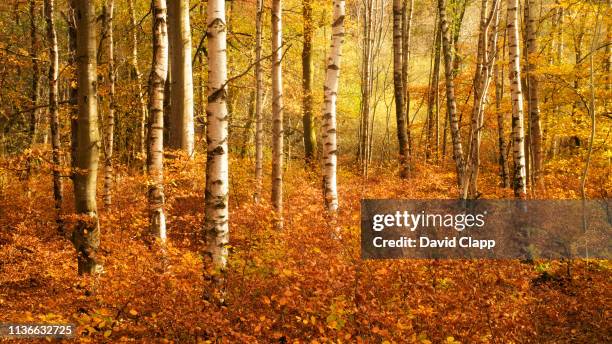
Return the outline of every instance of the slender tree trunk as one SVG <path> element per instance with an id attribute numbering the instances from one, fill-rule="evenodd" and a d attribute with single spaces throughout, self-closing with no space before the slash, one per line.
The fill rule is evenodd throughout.
<path id="1" fill-rule="evenodd" d="M 536 5 L 534 0 L 527 0 L 524 2 L 525 20 L 527 64 L 528 104 L 530 131 L 530 135 L 531 149 L 533 153 L 533 165 L 532 172 L 534 177 L 534 181 L 538 181 L 542 166 L 542 133 L 540 117 L 539 98 L 539 79 L 535 71 L 536 65 L 535 61 L 538 50 L 536 27 L 537 18 L 535 17 Z"/>
<path id="2" fill-rule="evenodd" d="M 271 17 L 272 29 L 272 95 L 273 99 L 272 104 L 273 133 L 272 162 L 272 203 L 277 212 L 279 217 L 278 226 L 282 229 L 282 221 L 283 199 L 282 195 L 283 185 L 283 109 L 282 70 L 281 66 L 282 50 L 282 5 L 281 0 L 272 0 L 272 13 Z"/>
<path id="3" fill-rule="evenodd" d="M 409 178 L 408 151 L 408 144 L 406 128 L 406 117 L 404 111 L 404 93 L 402 75 L 402 5 L 401 0 L 393 0 L 393 74 L 394 86 L 395 106 L 399 152 L 399 156 L 400 174 L 401 178 Z"/>
<path id="4" fill-rule="evenodd" d="M 168 69 L 168 44 L 166 0 L 152 0 L 153 23 L 152 32 L 153 59 L 149 79 L 149 106 L 147 166 L 149 181 L 148 195 L 150 228 L 151 234 L 160 239 L 163 244 L 166 239 L 166 224 L 164 210 L 165 200 L 163 182 L 163 160 L 164 146 L 163 141 L 164 119 L 164 90 Z"/>
<path id="5" fill-rule="evenodd" d="M 498 32 L 500 0 L 494 0 L 491 9 L 487 15 L 487 0 L 483 0 L 482 5 L 483 9 L 480 27 L 478 59 L 479 66 L 475 74 L 474 97 L 470 136 L 471 136 L 469 154 L 469 159 L 466 174 L 466 181 L 463 191 L 463 198 L 477 198 L 481 195 L 478 189 L 478 179 L 480 164 L 480 152 L 481 138 L 484 125 L 484 117 L 487 101 L 488 91 L 493 74 L 493 67 L 495 63 Z"/>
<path id="6" fill-rule="evenodd" d="M 509 55 L 510 61 L 509 68 L 509 72 L 512 100 L 512 126 L 514 169 L 513 186 L 516 196 L 522 198 L 526 195 L 525 149 L 524 142 L 525 138 L 523 124 L 524 120 L 523 109 L 523 98 L 520 74 L 521 74 L 520 61 L 518 13 L 518 0 L 508 0 L 507 5 L 507 24 Z"/>
<path id="7" fill-rule="evenodd" d="M 74 185 L 75 179 L 76 165 L 77 161 L 78 121 L 79 112 L 78 107 L 78 78 L 77 73 L 72 73 L 69 83 L 69 93 L 71 109 L 70 113 L 71 133 L 71 177 Z M 69 0 L 68 25 L 68 49 L 69 47 L 68 64 L 75 70 L 78 68 L 77 63 L 77 21 L 76 17 L 77 7 L 77 0 Z"/>
<path id="8" fill-rule="evenodd" d="M 174 148 L 180 148 L 190 157 L 192 157 L 194 148 L 194 126 L 193 113 L 194 109 L 192 65 L 190 20 L 189 11 L 189 0 L 173 0 L 169 2 L 168 15 L 168 24 L 171 28 L 169 31 L 171 43 L 170 61 L 172 80 L 172 84 L 170 88 L 171 97 L 170 136 L 170 146 Z"/>
<path id="9" fill-rule="evenodd" d="M 140 107 L 139 150 L 142 160 L 146 155 L 146 134 L 147 112 L 147 106 L 143 94 L 141 78 L 141 73 L 138 64 L 138 42 L 137 25 L 133 3 L 133 0 L 128 0 L 128 7 L 130 19 L 130 23 L 132 32 L 131 39 L 131 49 L 130 62 L 132 70 L 131 75 L 132 79 L 136 84 L 136 91 Z"/>
<path id="10" fill-rule="evenodd" d="M 112 202 L 112 193 L 111 193 L 113 177 L 113 166 L 112 162 L 113 158 L 114 121 L 115 121 L 114 115 L 116 106 L 115 101 L 115 72 L 114 49 L 113 24 L 114 0 L 107 0 L 104 9 L 105 15 L 104 17 L 106 26 L 105 31 L 107 36 L 108 52 L 108 71 L 109 93 L 109 108 L 106 123 L 106 136 L 104 150 L 105 155 L 104 184 L 104 205 L 109 206 Z"/>
<path id="11" fill-rule="evenodd" d="M 332 33 L 330 50 L 327 59 L 326 75 L 324 87 L 324 98 L 322 122 L 323 156 L 323 191 L 325 207 L 330 212 L 335 213 L 338 208 L 338 196 L 336 180 L 337 162 L 337 148 L 336 107 L 340 70 L 342 44 L 344 40 L 345 0 L 333 0 L 333 6 Z"/>
<path id="12" fill-rule="evenodd" d="M 29 144 L 31 150 L 35 143 L 38 112 L 39 89 L 40 75 L 40 69 L 38 61 L 38 55 L 39 41 L 36 29 L 36 20 L 37 8 L 35 0 L 30 0 L 29 12 L 30 18 L 30 56 L 32 67 L 31 93 L 30 98 L 33 110 L 30 111 L 29 126 L 29 137 L 30 141 Z M 26 163 L 26 178 L 28 182 L 30 181 L 31 167 L 32 153 L 30 153 L 27 158 Z"/>
<path id="13" fill-rule="evenodd" d="M 440 23 L 442 38 L 442 43 L 444 58 L 445 75 L 446 85 L 447 110 L 450 122 L 450 126 L 453 146 L 453 157 L 456 166 L 457 182 L 459 186 L 463 185 L 464 163 L 461 135 L 459 125 L 459 120 L 457 114 L 457 108 L 455 96 L 450 39 L 449 25 L 446 16 L 446 9 L 445 0 L 438 0 L 438 7 L 440 19 Z"/>
<path id="14" fill-rule="evenodd" d="M 373 0 L 366 0 L 364 8 L 363 25 L 363 36 L 362 59 L 361 66 L 362 70 L 361 85 L 361 107 L 360 138 L 358 154 L 358 159 L 361 165 L 361 174 L 367 177 L 367 169 L 369 153 L 368 149 L 370 133 L 369 129 L 370 115 L 371 78 L 372 52 L 372 24 Z"/>
<path id="15" fill-rule="evenodd" d="M 204 235 L 205 241 L 204 252 L 209 276 L 216 285 L 221 287 L 221 294 L 217 299 L 224 303 L 223 297 L 224 273 L 227 265 L 229 234 L 229 218 L 228 199 L 229 193 L 228 136 L 227 85 L 227 51 L 225 11 L 225 2 L 221 0 L 209 0 L 207 7 L 208 67 L 208 101 L 206 110 L 207 116 L 207 158 L 206 171 Z"/>
<path id="16" fill-rule="evenodd" d="M 303 33 L 304 37 L 302 55 L 302 78 L 303 100 L 303 134 L 305 154 L 305 159 L 307 164 L 312 164 L 314 161 L 316 145 L 316 134 L 314 122 L 312 93 L 313 71 L 312 45 L 313 35 L 312 0 L 303 0 Z"/>
<path id="17" fill-rule="evenodd" d="M 435 103 L 438 97 L 439 72 L 440 68 L 440 59 L 441 37 L 438 24 L 436 19 L 436 24 L 434 30 L 434 43 L 432 51 L 433 66 L 430 81 L 430 85 L 427 96 L 427 121 L 426 159 L 431 158 L 431 149 L 433 137 L 433 127 L 438 125 L 437 111 L 434 119 L 434 111 Z M 436 157 L 438 153 L 438 144 L 437 127 L 436 130 Z"/>
<path id="18" fill-rule="evenodd" d="M 46 22 L 46 28 L 49 52 L 49 58 L 50 62 L 48 76 L 49 98 L 49 119 L 51 131 L 52 158 L 53 168 L 53 188 L 54 204 L 57 217 L 56 221 L 58 225 L 59 232 L 63 234 L 64 228 L 63 221 L 61 217 L 61 212 L 63 200 L 63 185 L 60 170 L 61 166 L 60 153 L 61 148 L 60 143 L 59 111 L 58 106 L 58 88 L 59 66 L 58 41 L 55 27 L 54 10 L 54 0 L 44 0 L 44 10 Z"/>
<path id="19" fill-rule="evenodd" d="M 500 176 L 503 187 L 505 188 L 509 187 L 509 183 L 508 174 L 509 176 L 506 152 L 506 145 L 504 123 L 504 113 L 501 108 L 501 104 L 503 99 L 504 89 L 504 80 L 503 65 L 496 63 L 494 66 L 495 94 L 495 101 L 497 117 L 498 137 L 499 154 L 498 161 L 500 168 Z M 505 56 L 505 32 L 504 35 L 504 41 L 502 45 L 503 49 L 501 56 Z"/>
<path id="20" fill-rule="evenodd" d="M 408 144 L 408 148 L 407 163 L 410 168 L 413 145 L 411 139 L 410 106 L 411 104 L 411 96 L 409 86 L 409 75 L 411 52 L 410 54 L 411 44 L 411 37 L 412 23 L 414 4 L 414 0 L 404 0 L 402 11 L 402 82 L 404 94 L 404 109 L 403 109 L 406 125 L 406 132 Z"/>
<path id="21" fill-rule="evenodd" d="M 86 0 L 76 0 L 76 7 L 76 55 L 78 82 L 78 123 L 74 182 L 75 208 L 79 218 L 77 225 L 73 233 L 72 240 L 78 254 L 78 274 L 86 274 L 96 272 L 98 264 L 96 254 L 100 239 L 100 232 L 96 201 L 96 188 L 100 143 L 98 129 L 97 89 L 96 58 L 96 19 L 94 2 Z"/>
<path id="22" fill-rule="evenodd" d="M 256 180 L 254 199 L 257 204 L 261 198 L 263 178 L 263 118 L 262 114 L 263 100 L 263 75 L 261 63 L 262 47 L 263 13 L 263 0 L 257 0 L 256 29 L 256 62 L 255 66 L 256 84 L 256 109 L 255 107 L 256 125 L 255 141 L 256 149 L 256 164 L 255 168 Z"/>

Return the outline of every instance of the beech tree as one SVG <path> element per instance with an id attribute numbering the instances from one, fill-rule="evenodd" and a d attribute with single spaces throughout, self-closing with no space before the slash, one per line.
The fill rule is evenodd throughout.
<path id="1" fill-rule="evenodd" d="M 189 0 L 174 0 L 169 2 L 168 17 L 170 48 L 170 70 L 171 77 L 170 94 L 171 100 L 170 131 L 171 129 L 169 147 L 180 148 L 191 158 L 194 148 L 194 104 L 193 87 L 191 41 L 190 12 Z"/>
<path id="2" fill-rule="evenodd" d="M 537 182 L 542 166 L 542 133 L 540 116 L 539 95 L 539 78 L 535 70 L 536 66 L 535 60 L 539 52 L 536 31 L 536 23 L 537 19 L 535 14 L 536 8 L 535 0 L 525 0 L 524 5 L 525 16 L 524 17 L 526 41 L 526 47 L 527 61 L 526 66 L 528 106 L 529 118 L 529 140 L 531 144 L 531 148 L 533 163 L 532 174 Z"/>
<path id="3" fill-rule="evenodd" d="M 163 242 L 166 240 L 166 223 L 164 209 L 165 201 L 163 183 L 163 156 L 164 150 L 163 141 L 164 119 L 164 90 L 168 68 L 168 56 L 167 13 L 166 0 L 153 0 L 152 4 L 153 24 L 152 30 L 153 50 L 153 57 L 149 79 L 149 106 L 147 168 L 149 177 L 148 185 L 148 193 L 150 228 L 151 233 Z"/>
<path id="4" fill-rule="evenodd" d="M 341 59 L 342 45 L 344 38 L 345 0 L 334 0 L 333 5 L 331 48 L 327 60 L 326 74 L 324 88 L 324 96 L 322 122 L 323 156 L 323 187 L 324 201 L 326 209 L 331 212 L 336 212 L 338 208 L 338 203 L 337 180 L 336 176 L 337 168 L 337 114 L 336 107 L 337 101 Z"/>
<path id="5" fill-rule="evenodd" d="M 74 184 L 75 209 L 79 217 L 78 222 L 72 236 L 72 241 L 77 251 L 78 257 L 78 274 L 88 274 L 97 271 L 99 265 L 96 258 L 96 254 L 100 241 L 100 232 L 96 200 L 96 188 L 100 146 L 98 122 L 96 55 L 96 23 L 95 6 L 93 2 L 86 0 L 76 0 L 75 7 L 76 29 L 76 56 L 78 87 L 77 99 L 78 103 L 78 127 L 76 133 L 76 142 Z"/>
<path id="6" fill-rule="evenodd" d="M 313 163 L 316 146 L 316 135 L 312 105 L 313 101 L 312 91 L 313 75 L 313 60 L 312 53 L 313 33 L 312 0 L 303 0 L 303 36 L 302 63 L 303 116 L 302 120 L 303 124 L 303 133 L 305 156 L 306 163 L 309 164 Z"/>

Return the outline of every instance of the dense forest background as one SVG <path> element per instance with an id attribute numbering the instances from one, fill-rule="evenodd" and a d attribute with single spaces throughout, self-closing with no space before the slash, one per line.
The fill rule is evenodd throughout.
<path id="1" fill-rule="evenodd" d="M 0 322 L 68 322 L 78 324 L 78 340 L 99 342 L 164 340 L 178 342 L 420 342 L 610 342 L 609 260 L 520 261 L 510 260 L 422 260 L 362 261 L 359 250 L 359 200 L 369 198 L 435 199 L 458 198 L 588 199 L 609 198 L 612 187 L 612 72 L 611 1 L 490 0 L 386 1 L 257 0 L 253 1 L 11 0 L 0 5 Z"/>

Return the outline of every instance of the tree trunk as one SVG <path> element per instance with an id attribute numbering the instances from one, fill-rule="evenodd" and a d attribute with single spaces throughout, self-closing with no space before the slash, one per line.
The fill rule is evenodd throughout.
<path id="1" fill-rule="evenodd" d="M 78 126 L 77 131 L 75 171 L 74 180 L 75 208 L 79 218 L 77 225 L 73 233 L 72 240 L 78 254 L 78 274 L 86 274 L 96 272 L 98 265 L 96 253 L 100 240 L 100 233 L 96 202 L 96 186 L 100 145 L 98 129 L 96 54 L 96 23 L 95 6 L 93 2 L 86 0 L 76 0 L 76 55 L 78 82 Z"/>
<path id="2" fill-rule="evenodd" d="M 333 0 L 333 13 L 331 45 L 330 51 L 327 60 L 326 75 L 324 87 L 324 101 L 322 121 L 323 157 L 323 190 L 325 206 L 329 212 L 335 213 L 338 208 L 338 197 L 336 180 L 337 162 L 337 146 L 336 107 L 340 70 L 342 44 L 344 40 L 345 0 Z"/>
<path id="3" fill-rule="evenodd" d="M 255 66 L 256 84 L 256 106 L 255 110 L 256 122 L 255 143 L 256 147 L 256 164 L 255 168 L 256 180 L 254 199 L 257 204 L 261 198 L 263 178 L 263 119 L 262 115 L 263 101 L 263 75 L 261 63 L 263 22 L 263 0 L 257 0 L 256 29 L 256 62 Z"/>
<path id="4" fill-rule="evenodd" d="M 149 178 L 148 199 L 149 207 L 150 229 L 151 234 L 160 239 L 162 243 L 166 241 L 166 224 L 164 210 L 165 198 L 163 184 L 163 158 L 164 148 L 163 141 L 164 119 L 164 90 L 168 69 L 168 52 L 167 13 L 166 0 L 153 0 L 152 5 L 153 22 L 152 33 L 153 58 L 149 80 L 149 106 L 147 167 Z"/>
<path id="5" fill-rule="evenodd" d="M 369 129 L 370 115 L 371 77 L 372 53 L 372 24 L 373 0 L 366 0 L 364 8 L 363 25 L 363 39 L 361 69 L 362 67 L 361 84 L 361 115 L 359 140 L 358 159 L 361 165 L 361 174 L 367 177 L 367 169 L 369 153 L 369 143 L 370 131 Z"/>
<path id="6" fill-rule="evenodd" d="M 303 134 L 306 164 L 310 165 L 314 162 L 316 145 L 316 134 L 314 122 L 312 98 L 313 66 L 312 50 L 313 30 L 312 5 L 312 0 L 303 0 L 303 33 L 304 37 L 302 55 L 302 78 L 303 100 Z"/>
<path id="7" fill-rule="evenodd" d="M 54 204 L 57 217 L 56 221 L 58 225 L 58 229 L 61 234 L 64 230 L 63 223 L 61 216 L 61 211 L 63 200 L 63 188 L 60 170 L 61 166 L 60 153 L 61 154 L 58 100 L 59 55 L 58 52 L 58 43 L 54 17 L 54 0 L 44 0 L 44 9 L 50 62 L 48 75 L 49 97 L 49 118 L 51 133 L 52 156 L 53 170 L 53 188 Z"/>
<path id="8" fill-rule="evenodd" d="M 410 60 L 411 56 L 410 52 L 411 46 L 411 36 L 412 23 L 414 4 L 414 0 L 404 0 L 402 11 L 402 82 L 404 94 L 404 109 L 403 109 L 406 125 L 406 130 L 408 150 L 407 161 L 408 167 L 410 166 L 412 153 L 411 128 L 410 117 L 410 112 L 411 96 L 409 88 L 409 78 Z"/>
<path id="9" fill-rule="evenodd" d="M 478 66 L 475 74 L 474 83 L 474 95 L 470 136 L 471 136 L 469 154 L 469 161 L 466 173 L 466 182 L 463 189 L 463 198 L 477 198 L 481 195 L 478 189 L 478 179 L 480 163 L 480 152 L 481 138 L 484 125 L 484 117 L 487 100 L 489 86 L 493 73 L 493 67 L 495 63 L 498 32 L 499 14 L 499 4 L 500 0 L 494 0 L 489 14 L 487 16 L 487 0 L 482 0 L 482 7 L 477 62 Z"/>
<path id="10" fill-rule="evenodd" d="M 113 155 L 114 115 L 116 105 L 115 102 L 115 72 L 114 49 L 113 24 L 114 0 L 107 0 L 104 9 L 105 31 L 107 36 L 108 52 L 108 71 L 109 93 L 109 108 L 106 123 L 106 136 L 104 148 L 105 157 L 104 182 L 104 205 L 109 206 L 112 202 L 112 196 L 111 192 L 113 177 L 113 165 L 112 163 Z"/>
<path id="11" fill-rule="evenodd" d="M 71 132 L 71 178 L 74 185 L 76 172 L 78 131 L 78 118 L 79 114 L 78 105 L 78 86 L 77 82 L 78 77 L 76 72 L 71 74 L 71 77 L 69 81 L 70 114 Z M 68 46 L 69 50 L 68 59 L 68 65 L 70 66 L 76 71 L 78 67 L 77 64 L 77 21 L 76 17 L 77 7 L 77 0 L 69 0 L 68 30 Z"/>
<path id="12" fill-rule="evenodd" d="M 169 2 L 168 15 L 169 34 L 170 46 L 170 63 L 172 82 L 170 89 L 171 98 L 170 133 L 170 147 L 182 149 L 191 159 L 193 154 L 194 146 L 194 121 L 193 116 L 194 106 L 193 87 L 190 20 L 189 11 L 189 0 L 174 0 Z"/>
<path id="13" fill-rule="evenodd" d="M 29 126 L 29 140 L 30 138 L 29 146 L 31 150 L 35 142 L 38 112 L 38 108 L 40 73 L 40 69 L 38 61 L 38 50 L 39 42 L 36 30 L 36 16 L 37 8 L 35 0 L 30 0 L 29 12 L 30 18 L 30 53 L 29 51 L 32 67 L 31 91 L 30 98 L 33 109 L 30 111 Z M 31 166 L 32 154 L 31 151 L 26 160 L 26 178 L 29 184 L 31 170 Z"/>
<path id="14" fill-rule="evenodd" d="M 143 94 L 141 79 L 141 73 L 138 64 L 138 42 L 137 25 L 133 3 L 133 0 L 128 0 L 128 7 L 132 34 L 130 62 L 132 70 L 131 76 L 133 81 L 136 83 L 136 91 L 140 107 L 140 116 L 139 147 L 139 151 L 143 160 L 146 155 L 146 133 L 147 111 L 147 106 Z"/>
<path id="15" fill-rule="evenodd" d="M 278 227 L 282 228 L 282 221 L 283 199 L 282 194 L 283 174 L 283 109 L 282 70 L 281 66 L 282 50 L 282 5 L 281 0 L 272 0 L 272 13 L 271 17 L 272 31 L 272 95 L 273 99 L 272 104 L 273 129 L 272 166 L 272 203 L 279 216 Z"/>
<path id="16" fill-rule="evenodd" d="M 214 283 L 222 287 L 224 283 L 224 272 L 226 268 L 228 256 L 229 228 L 229 219 L 228 198 L 229 194 L 228 139 L 227 82 L 227 43 L 226 39 L 225 2 L 221 0 L 208 0 L 207 12 L 208 62 L 208 101 L 206 110 L 207 116 L 207 153 L 205 199 L 205 212 L 204 235 L 205 240 L 204 255 L 207 260 L 205 265 Z M 223 291 L 218 299 L 223 302 Z"/>
<path id="17" fill-rule="evenodd" d="M 450 122 L 450 127 L 453 146 L 453 157 L 456 166 L 457 182 L 459 186 L 463 185 L 464 163 L 461 135 L 459 125 L 459 120 L 457 116 L 457 108 L 455 96 L 450 39 L 449 25 L 446 16 L 446 9 L 445 0 L 438 0 L 438 7 L 440 19 L 440 25 L 442 37 L 442 43 L 444 58 L 446 89 L 447 107 L 447 111 Z"/>
<path id="18" fill-rule="evenodd" d="M 507 5 L 507 17 L 508 39 L 509 55 L 510 61 L 509 68 L 509 72 L 512 100 L 512 126 L 514 169 L 513 186 L 516 197 L 524 198 L 526 194 L 526 181 L 524 135 L 523 120 L 523 98 L 521 81 L 521 77 L 519 39 L 518 14 L 518 0 L 508 0 Z"/>
<path id="19" fill-rule="evenodd" d="M 535 0 L 527 0 L 524 2 L 525 20 L 527 62 L 528 106 L 529 116 L 531 149 L 533 153 L 533 165 L 532 172 L 534 177 L 534 181 L 538 181 L 542 166 L 542 132 L 540 120 L 539 97 L 539 79 L 535 71 L 536 65 L 535 60 L 538 53 L 538 47 L 536 33 Z"/>
<path id="20" fill-rule="evenodd" d="M 506 147 L 504 123 L 504 114 L 501 109 L 501 105 L 503 98 L 504 79 L 503 66 L 496 63 L 494 66 L 495 94 L 495 101 L 497 118 L 498 134 L 498 144 L 499 150 L 498 157 L 498 161 L 500 169 L 500 176 L 503 187 L 505 188 L 509 187 L 507 158 L 506 155 Z M 501 47 L 505 47 L 505 32 L 504 35 L 504 41 Z M 505 48 L 504 48 L 501 56 L 504 56 Z"/>
<path id="21" fill-rule="evenodd" d="M 408 178 L 410 170 L 408 163 L 408 144 L 406 128 L 406 117 L 404 111 L 404 94 L 402 74 L 402 25 L 402 5 L 401 0 L 393 0 L 393 74 L 396 118 L 399 153 L 400 178 Z"/>
<path id="22" fill-rule="evenodd" d="M 435 144 L 436 157 L 438 154 L 438 148 L 439 142 L 437 125 L 438 127 L 438 120 L 437 111 L 434 119 L 434 111 L 435 103 L 438 98 L 439 72 L 440 66 L 441 37 L 438 24 L 436 19 L 436 24 L 434 30 L 434 43 L 432 51 L 433 65 L 427 97 L 427 129 L 426 152 L 426 159 L 431 158 L 431 149 L 433 137 L 434 124 L 436 127 L 436 146 Z"/>

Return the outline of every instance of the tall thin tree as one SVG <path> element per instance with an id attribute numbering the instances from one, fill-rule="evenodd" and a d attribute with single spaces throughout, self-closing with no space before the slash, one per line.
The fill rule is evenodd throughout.
<path id="1" fill-rule="evenodd" d="M 337 113 L 336 108 L 340 70 L 342 46 L 344 37 L 345 0 L 333 0 L 333 6 L 332 32 L 331 47 L 327 60 L 326 75 L 324 87 L 324 97 L 322 123 L 323 155 L 323 192 L 326 209 L 331 212 L 336 212 L 338 208 L 338 196 L 336 179 L 337 165 L 337 136 L 336 117 Z"/>
<path id="2" fill-rule="evenodd" d="M 256 86 L 255 113 L 256 121 L 255 139 L 256 153 L 256 165 L 255 167 L 256 181 L 254 197 L 255 202 L 259 202 L 261 198 L 263 179 L 263 118 L 262 114 L 263 106 L 263 74 L 261 62 L 262 48 L 263 22 L 263 0 L 257 0 L 256 27 L 256 59 L 255 64 Z"/>
<path id="3" fill-rule="evenodd" d="M 313 163 L 316 146 L 316 135 L 313 112 L 313 97 L 312 93 L 313 71 L 313 62 L 312 49 L 314 26 L 312 15 L 312 0 L 303 0 L 303 36 L 302 65 L 303 115 L 303 134 L 305 154 L 305 159 L 307 164 Z"/>
<path id="4" fill-rule="evenodd" d="M 283 126 L 283 95 L 282 72 L 282 6 L 282 0 L 272 0 L 271 21 L 272 31 L 272 115 L 273 126 L 272 131 L 273 136 L 272 141 L 272 203 L 276 211 L 279 218 L 277 224 L 278 228 L 282 228 L 283 194 L 283 139 L 284 135 Z"/>
<path id="5" fill-rule="evenodd" d="M 400 177 L 407 178 L 410 172 L 409 163 L 408 139 L 406 125 L 406 114 L 404 110 L 403 66 L 402 61 L 403 57 L 402 50 L 403 37 L 402 26 L 403 9 L 401 0 L 393 0 L 393 76 L 394 86 L 395 106 L 399 152 Z"/>
<path id="6" fill-rule="evenodd" d="M 109 106 L 106 121 L 106 125 L 104 145 L 105 160 L 104 165 L 104 189 L 103 193 L 104 205 L 107 206 L 112 203 L 112 193 L 111 193 L 113 178 L 113 156 L 115 116 L 116 101 L 115 98 L 115 70 L 114 47 L 113 25 L 114 5 L 114 0 L 107 0 L 104 7 L 104 12 L 105 30 L 107 38 L 108 72 L 109 100 Z"/>
<path id="7" fill-rule="evenodd" d="M 518 0 L 507 0 L 507 25 L 509 56 L 509 74 L 511 91 L 512 111 L 512 137 L 513 147 L 514 169 L 513 186 L 516 197 L 525 197 L 526 193 L 525 147 L 524 142 L 525 138 L 523 124 L 524 120 L 523 107 L 523 99 L 521 79 L 520 52 L 519 43 L 518 6 Z"/>
<path id="8" fill-rule="evenodd" d="M 78 124 L 76 136 L 75 168 L 74 179 L 75 209 L 79 217 L 77 225 L 73 233 L 72 240 L 78 254 L 78 274 L 86 274 L 96 272 L 99 265 L 95 255 L 100 243 L 100 232 L 96 200 L 96 189 L 100 144 L 98 123 L 96 45 L 96 24 L 95 5 L 92 1 L 84 0 L 76 0 L 76 54 L 78 89 Z"/>
<path id="9" fill-rule="evenodd" d="M 189 0 L 173 0 L 169 2 L 168 17 L 170 48 L 170 53 L 171 82 L 170 91 L 171 101 L 170 128 L 171 132 L 169 145 L 174 148 L 179 148 L 185 152 L 190 158 L 193 154 L 194 146 L 194 104 L 193 87 L 191 41 L 190 12 Z"/>
<path id="10" fill-rule="evenodd" d="M 207 153 L 205 199 L 205 220 L 203 229 L 205 241 L 204 253 L 209 274 L 216 285 L 222 287 L 224 283 L 224 272 L 227 267 L 229 234 L 229 217 L 228 200 L 229 192 L 228 137 L 227 81 L 227 36 L 224 0 L 209 0 L 207 8 L 208 66 L 208 101 L 206 110 L 207 116 Z M 223 296 L 218 298 L 223 302 Z"/>
<path id="11" fill-rule="evenodd" d="M 54 16 L 55 8 L 54 0 L 44 0 L 44 10 L 46 22 L 46 30 L 49 53 L 49 67 L 48 76 L 49 98 L 49 120 L 51 132 L 52 157 L 53 169 L 53 191 L 55 211 L 56 211 L 58 228 L 61 233 L 64 230 L 63 221 L 61 217 L 61 211 L 63 200 L 63 184 L 60 171 L 61 165 L 61 148 L 59 119 L 58 96 L 59 60 L 57 33 L 55 26 L 55 20 Z"/>
<path id="12" fill-rule="evenodd" d="M 153 53 L 151 70 L 149 78 L 149 105 L 147 165 L 149 180 L 148 195 L 150 226 L 151 233 L 160 239 L 162 243 L 166 240 L 166 225 L 164 209 L 165 200 L 163 182 L 163 160 L 164 146 L 163 142 L 164 120 L 164 90 L 168 68 L 168 45 L 166 0 L 153 0 L 151 10 L 153 15 L 152 30 L 152 39 Z"/>

